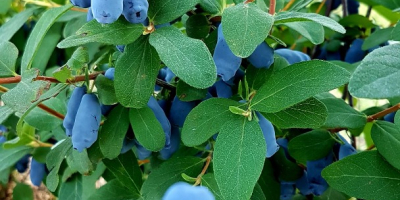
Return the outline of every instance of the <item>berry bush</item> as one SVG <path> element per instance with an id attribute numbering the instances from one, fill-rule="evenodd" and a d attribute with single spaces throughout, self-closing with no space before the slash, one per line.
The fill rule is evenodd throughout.
<path id="1" fill-rule="evenodd" d="M 16 183 L 13 193 L 13 199 L 33 199 L 32 188 L 44 186 L 59 200 L 322 200 L 346 200 L 350 199 L 381 200 L 400 200 L 400 104 L 400 1 L 386 0 L 101 0 L 0 0 L 0 184 Z M 26 187 L 13 177 L 15 173 L 25 173 L 28 169 L 32 185 Z M 375 17 L 383 18 L 387 23 L 378 23 Z"/>

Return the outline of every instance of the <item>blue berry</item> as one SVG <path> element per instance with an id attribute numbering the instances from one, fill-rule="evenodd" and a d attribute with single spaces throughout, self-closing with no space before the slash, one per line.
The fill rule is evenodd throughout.
<path id="1" fill-rule="evenodd" d="M 30 177 L 32 184 L 39 187 L 43 179 L 47 173 L 46 172 L 46 167 L 44 163 L 37 162 L 36 160 L 32 158 L 31 162 Z"/>
<path id="2" fill-rule="evenodd" d="M 94 94 L 85 94 L 83 97 L 76 116 L 74 126 L 72 132 L 72 139 L 73 147 L 81 153 L 85 148 L 89 148 L 97 139 L 98 135 L 98 132 L 101 120 L 101 109 L 100 104 L 96 95 Z"/>
<path id="3" fill-rule="evenodd" d="M 168 146 L 170 145 L 171 130 L 171 126 L 170 122 L 167 117 L 164 111 L 160 106 L 157 101 L 153 96 L 151 96 L 147 104 L 150 109 L 152 110 L 162 127 L 166 137 L 166 141 L 165 145 Z"/>
<path id="4" fill-rule="evenodd" d="M 91 0 L 70 0 L 71 3 L 75 6 L 83 8 L 87 8 L 91 6 Z"/>
<path id="5" fill-rule="evenodd" d="M 190 112 L 197 104 L 195 101 L 186 102 L 179 100 L 180 99 L 176 96 L 175 96 L 172 102 L 169 114 L 168 116 L 172 125 L 174 126 L 183 127 L 183 125 L 187 116 Z"/>
<path id="6" fill-rule="evenodd" d="M 242 59 L 239 57 L 233 54 L 233 53 L 230 49 L 223 35 L 222 30 L 222 25 L 219 25 L 218 30 L 218 38 L 216 46 L 214 52 L 213 58 L 216 65 L 218 75 L 221 76 L 223 81 L 227 81 L 233 77 L 239 68 L 241 64 Z"/>
<path id="7" fill-rule="evenodd" d="M 149 5 L 147 1 L 148 0 L 123 0 L 123 11 L 122 13 L 126 19 L 128 21 L 132 23 L 140 23 L 145 22 L 145 21 L 147 18 L 147 14 Z"/>
<path id="8" fill-rule="evenodd" d="M 94 18 L 100 23 L 105 24 L 109 24 L 115 22 L 119 17 L 122 13 L 123 9 L 123 0 L 92 0 L 92 4 L 91 8 L 93 13 Z"/>
<path id="9" fill-rule="evenodd" d="M 276 141 L 275 135 L 275 131 L 273 126 L 271 122 L 266 119 L 261 113 L 257 112 L 256 113 L 256 114 L 259 120 L 259 122 L 258 122 L 262 130 L 267 147 L 266 152 L 266 157 L 269 158 L 273 156 L 279 149 L 279 146 Z"/>
<path id="10" fill-rule="evenodd" d="M 163 200 L 211 200 L 215 200 L 215 198 L 211 191 L 206 187 L 202 186 L 197 186 L 195 187 L 185 182 L 177 182 L 169 187 L 165 193 L 162 199 Z"/>
<path id="11" fill-rule="evenodd" d="M 254 52 L 246 59 L 255 67 L 258 68 L 269 68 L 274 61 L 274 49 L 271 48 L 267 43 L 263 42 L 259 45 L 258 45 Z"/>
<path id="12" fill-rule="evenodd" d="M 299 62 L 306 61 L 310 60 L 310 57 L 306 54 L 302 52 L 294 50 L 283 48 L 284 49 L 279 49 L 275 50 L 275 53 L 281 56 L 287 60 L 290 65 L 294 64 Z"/>
<path id="13" fill-rule="evenodd" d="M 114 80 L 115 68 L 110 68 L 108 69 L 107 69 L 105 73 L 105 77 L 111 80 Z"/>
<path id="14" fill-rule="evenodd" d="M 68 102 L 67 108 L 67 112 L 63 121 L 63 125 L 66 130 L 66 135 L 69 137 L 73 136 L 72 135 L 72 131 L 75 121 L 76 116 L 83 96 L 85 95 L 86 91 L 86 87 L 84 86 L 80 87 L 75 88 Z"/>
<path id="15" fill-rule="evenodd" d="M 352 43 L 352 44 L 349 49 L 346 53 L 345 60 L 345 62 L 352 63 L 350 64 L 358 62 L 362 60 L 366 54 L 366 52 L 362 50 L 362 46 L 364 41 L 362 40 L 364 39 L 355 39 Z"/>

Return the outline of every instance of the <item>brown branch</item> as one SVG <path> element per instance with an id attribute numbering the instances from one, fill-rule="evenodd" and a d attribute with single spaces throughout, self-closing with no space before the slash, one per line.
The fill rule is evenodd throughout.
<path id="1" fill-rule="evenodd" d="M 14 77 L 0 78 L 0 84 L 6 84 L 17 83 L 21 82 L 21 76 L 16 76 Z M 61 83 L 61 82 L 53 77 L 41 76 L 37 76 L 34 80 L 34 81 L 38 80 L 47 81 L 53 83 Z M 67 83 L 74 83 L 78 82 L 85 81 L 85 75 L 80 75 L 82 76 L 76 76 L 68 80 L 67 79 Z M 92 80 L 96 78 L 99 74 L 104 74 L 104 72 L 97 72 L 99 73 L 94 73 L 89 75 L 89 79 Z"/>
<path id="2" fill-rule="evenodd" d="M 195 186 L 199 185 L 201 183 L 201 179 L 202 177 L 206 172 L 209 166 L 212 159 L 212 153 L 214 152 L 210 152 L 206 159 L 206 162 L 200 174 L 197 176 L 196 181 L 194 185 Z"/>
<path id="3" fill-rule="evenodd" d="M 256 0 L 247 0 L 243 3 L 246 4 L 251 3 L 255 1 Z"/>
<path id="4" fill-rule="evenodd" d="M 64 120 L 64 115 L 56 111 L 41 103 L 41 104 L 38 105 L 38 107 L 50 114 L 62 120 Z"/>
<path id="5" fill-rule="evenodd" d="M 400 103 L 398 104 L 397 104 L 389 108 L 375 114 L 368 116 L 367 119 L 368 122 L 371 122 L 382 117 L 383 117 L 388 114 L 396 111 L 400 109 Z"/>
<path id="6" fill-rule="evenodd" d="M 290 0 L 282 10 L 283 11 L 287 11 L 290 7 L 295 1 L 296 0 Z"/>
<path id="7" fill-rule="evenodd" d="M 276 4 L 276 0 L 270 0 L 269 10 L 269 14 L 274 15 L 275 13 Z"/>
<path id="8" fill-rule="evenodd" d="M 388 114 L 394 112 L 395 112 L 400 109 L 400 103 L 398 104 L 397 104 L 380 112 L 374 114 L 367 117 L 367 122 L 373 122 L 373 121 L 383 117 Z M 335 129 L 330 129 L 328 130 L 332 133 L 335 133 L 343 130 L 347 130 L 347 128 L 333 128 Z"/>
<path id="9" fill-rule="evenodd" d="M 366 149 L 367 150 L 371 150 L 375 148 L 375 145 L 373 144 Z"/>

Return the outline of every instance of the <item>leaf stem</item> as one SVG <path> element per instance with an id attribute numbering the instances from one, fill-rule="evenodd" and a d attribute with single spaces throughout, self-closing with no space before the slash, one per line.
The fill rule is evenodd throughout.
<path id="1" fill-rule="evenodd" d="M 269 14 L 274 15 L 275 14 L 276 4 L 276 0 L 270 0 L 269 10 Z"/>
<path id="2" fill-rule="evenodd" d="M 211 162 L 212 158 L 212 156 L 213 152 L 211 151 L 207 157 L 206 160 L 206 162 L 200 174 L 197 176 L 196 181 L 194 184 L 194 186 L 200 185 L 202 176 L 205 174 Z"/>
<path id="3" fill-rule="evenodd" d="M 282 10 L 283 11 L 287 11 L 290 7 L 295 1 L 296 0 L 290 0 L 285 6 Z"/>
<path id="4" fill-rule="evenodd" d="M 21 76 L 16 76 L 14 77 L 0 78 L 0 84 L 6 84 L 17 83 L 21 82 Z M 46 81 L 53 83 L 62 83 L 56 79 L 52 77 L 42 76 L 38 76 L 33 80 L 35 81 L 39 80 Z M 80 75 L 82 76 L 76 76 L 73 78 L 66 81 L 70 84 L 78 82 L 85 81 L 85 75 Z M 104 74 L 104 72 L 98 72 L 89 75 L 89 79 L 93 80 L 94 79 L 100 74 Z"/>
<path id="5" fill-rule="evenodd" d="M 394 112 L 395 112 L 400 109 L 400 103 L 398 104 L 397 104 L 380 112 L 374 114 L 367 117 L 367 122 L 373 122 L 373 121 L 383 117 L 388 114 Z M 333 128 L 335 129 L 330 129 L 328 130 L 332 133 L 335 133 L 343 130 L 347 130 L 347 128 Z"/>
<path id="6" fill-rule="evenodd" d="M 41 103 L 41 104 L 38 105 L 38 107 L 50 114 L 62 120 L 64 119 L 64 115 L 56 111 L 45 105 Z"/>

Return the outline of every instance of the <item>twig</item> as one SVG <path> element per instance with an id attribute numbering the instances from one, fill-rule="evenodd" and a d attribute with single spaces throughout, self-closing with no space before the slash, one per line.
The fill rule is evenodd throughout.
<path id="1" fill-rule="evenodd" d="M 21 82 L 21 76 L 16 76 L 14 77 L 0 78 L 0 84 L 6 84 L 17 83 Z M 53 83 L 61 83 L 61 82 L 53 77 L 41 76 L 37 76 L 34 80 L 34 81 L 38 80 L 47 81 Z M 82 76 L 75 76 L 74 78 L 67 80 L 67 83 L 74 83 L 78 82 L 85 81 L 85 75 L 80 75 Z M 97 72 L 99 73 L 94 73 L 89 75 L 89 79 L 93 80 L 94 79 L 100 74 L 104 74 L 104 72 Z"/>
<path id="2" fill-rule="evenodd" d="M 269 10 L 269 14 L 274 15 L 275 13 L 276 4 L 276 0 L 270 0 Z"/>
<path id="3" fill-rule="evenodd" d="M 367 122 L 371 122 L 380 118 L 381 118 L 390 113 L 395 112 L 400 109 L 400 103 L 393 106 L 382 111 L 374 114 L 367 117 Z M 347 130 L 347 128 L 336 128 L 332 129 L 330 129 L 328 130 L 332 133 L 335 133 L 343 130 Z"/>
<path id="4" fill-rule="evenodd" d="M 64 120 L 64 117 L 66 117 L 62 114 L 50 108 L 43 104 L 39 104 L 38 107 L 50 114 L 62 120 Z"/>
<path id="5" fill-rule="evenodd" d="M 214 152 L 210 152 L 206 159 L 206 162 L 200 174 L 197 176 L 196 181 L 194 184 L 194 186 L 196 186 L 200 184 L 201 183 L 201 179 L 202 177 L 206 172 L 209 166 L 212 159 L 212 153 Z"/>
<path id="6" fill-rule="evenodd" d="M 348 8 L 347 10 L 348 7 L 347 0 L 341 0 L 342 4 L 343 16 L 343 18 L 347 16 L 348 16 Z"/>
<path id="7" fill-rule="evenodd" d="M 287 11 L 290 7 L 295 1 L 296 0 L 290 0 L 282 10 L 283 11 Z"/>

